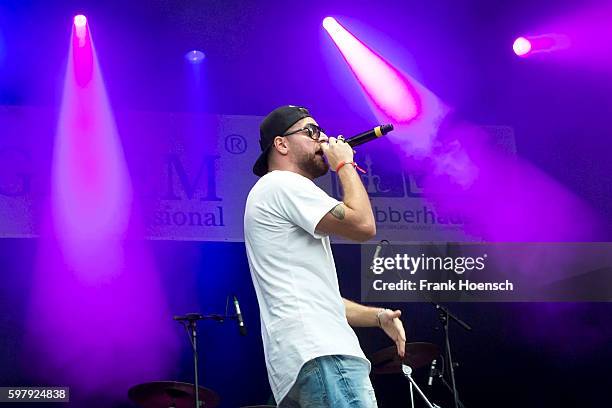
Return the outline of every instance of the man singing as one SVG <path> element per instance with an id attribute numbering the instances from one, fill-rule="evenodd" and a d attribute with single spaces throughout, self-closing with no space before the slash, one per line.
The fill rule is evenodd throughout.
<path id="1" fill-rule="evenodd" d="M 377 232 L 369 199 L 355 167 L 352 148 L 340 138 L 327 137 L 306 108 L 289 105 L 277 108 L 264 119 L 260 127 L 260 145 L 262 152 L 252 170 L 260 178 L 247 197 L 244 222 L 246 247 L 251 274 L 260 307 L 262 335 L 269 381 L 279 407 L 377 407 L 377 402 L 369 377 L 370 366 L 351 327 L 380 327 L 396 343 L 399 356 L 403 356 L 406 338 L 399 311 L 364 306 L 342 298 L 340 294 L 334 260 L 328 235 L 332 234 L 360 242 L 371 239 Z M 342 203 L 331 197 L 313 183 L 314 179 L 327 173 L 330 168 L 337 172 L 344 194 Z"/>

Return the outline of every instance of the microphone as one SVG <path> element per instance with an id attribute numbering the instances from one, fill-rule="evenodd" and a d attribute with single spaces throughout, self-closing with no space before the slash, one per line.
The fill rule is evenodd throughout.
<path id="1" fill-rule="evenodd" d="M 367 131 L 345 140 L 351 147 L 355 147 L 361 145 L 370 141 L 378 138 L 388 133 L 394 129 L 393 124 L 384 124 L 386 125 L 381 125 Z"/>
<path id="2" fill-rule="evenodd" d="M 370 268 L 370 270 L 374 271 L 374 264 L 377 258 L 379 258 L 383 248 L 383 244 L 387 244 L 388 246 L 389 242 L 385 239 L 384 239 L 380 241 L 379 242 L 376 247 L 375 250 L 374 254 L 372 258 L 372 262 Z"/>
<path id="3" fill-rule="evenodd" d="M 431 364 L 431 366 L 428 381 L 428 386 L 432 386 L 433 380 L 434 374 L 435 376 L 435 369 L 437 361 L 438 360 L 434 359 Z"/>
<path id="4" fill-rule="evenodd" d="M 233 296 L 233 301 L 236 313 L 236 317 L 238 321 L 239 329 L 240 333 L 243 337 L 247 335 L 247 329 L 243 319 L 238 300 L 236 296 Z"/>
<path id="5" fill-rule="evenodd" d="M 176 321 L 194 321 L 201 320 L 205 317 L 204 316 L 198 313 L 187 313 L 186 315 L 182 316 L 175 316 L 172 318 Z"/>

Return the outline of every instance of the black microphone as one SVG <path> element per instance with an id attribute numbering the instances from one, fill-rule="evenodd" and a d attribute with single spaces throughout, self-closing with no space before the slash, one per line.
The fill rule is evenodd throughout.
<path id="1" fill-rule="evenodd" d="M 381 125 L 367 131 L 345 140 L 351 147 L 355 147 L 361 145 L 370 141 L 378 138 L 388 133 L 394 129 L 393 124 L 384 124 L 386 125 Z"/>
<path id="2" fill-rule="evenodd" d="M 204 318 L 202 314 L 196 313 L 187 313 L 186 315 L 182 316 L 174 316 L 173 319 L 177 321 L 194 321 L 201 320 Z"/>
<path id="3" fill-rule="evenodd" d="M 434 374 L 435 374 L 435 369 L 437 361 L 438 360 L 434 359 L 431 364 L 431 366 L 428 381 L 428 386 L 432 386 Z"/>
<path id="4" fill-rule="evenodd" d="M 239 329 L 240 333 L 243 337 L 247 335 L 247 329 L 242 316 L 238 300 L 236 296 L 233 296 L 233 300 L 235 308 L 236 313 L 236 317 L 238 321 Z"/>

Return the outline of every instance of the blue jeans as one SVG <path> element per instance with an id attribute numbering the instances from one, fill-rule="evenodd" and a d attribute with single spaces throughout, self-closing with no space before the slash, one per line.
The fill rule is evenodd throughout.
<path id="1" fill-rule="evenodd" d="M 302 367 L 295 383 L 287 395 L 282 401 L 278 408 L 377 408 L 377 403 L 374 391 L 369 378 L 368 363 L 361 359 L 356 357 L 340 355 L 330 355 L 316 358 L 307 362 Z"/>

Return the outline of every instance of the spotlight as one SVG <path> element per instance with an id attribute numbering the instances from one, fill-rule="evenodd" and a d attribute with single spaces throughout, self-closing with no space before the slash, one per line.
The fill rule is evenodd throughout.
<path id="1" fill-rule="evenodd" d="M 516 55 L 521 56 L 525 56 L 529 53 L 530 53 L 532 49 L 532 45 L 531 43 L 527 38 L 523 37 L 519 37 L 514 41 L 513 45 L 513 49 Z"/>
<path id="2" fill-rule="evenodd" d="M 342 27 L 335 18 L 331 17 L 325 17 L 322 24 L 325 30 L 331 35 L 333 35 L 342 32 Z"/>
<path id="3" fill-rule="evenodd" d="M 565 34 L 553 33 L 543 33 L 545 34 L 532 35 L 525 37 L 520 37 L 516 39 L 513 45 L 513 49 L 516 54 L 521 57 L 529 57 L 535 54 L 557 52 L 568 49 L 571 45 L 569 37 Z"/>
<path id="4" fill-rule="evenodd" d="M 205 58 L 205 54 L 201 51 L 197 50 L 193 50 L 188 52 L 185 54 L 185 59 L 189 62 L 193 64 L 198 64 L 202 62 Z"/>
<path id="5" fill-rule="evenodd" d="M 324 18 L 322 23 L 323 27 L 327 30 L 331 29 L 334 24 L 338 24 L 337 23 L 335 19 L 336 18 L 330 17 L 329 16 Z"/>
<path id="6" fill-rule="evenodd" d="M 75 33 L 78 40 L 78 47 L 84 47 L 86 43 L 87 33 L 87 20 L 85 16 L 81 14 L 74 16 L 74 21 Z"/>
<path id="7" fill-rule="evenodd" d="M 411 79 L 405 79 L 396 68 L 392 66 L 363 43 L 332 17 L 326 17 L 323 21 L 323 27 L 328 33 L 348 64 L 362 87 L 374 103 L 386 116 L 385 121 L 389 121 L 395 124 L 407 123 L 418 116 L 421 96 L 415 91 L 415 85 Z"/>
<path id="8" fill-rule="evenodd" d="M 74 25 L 78 28 L 82 28 L 86 26 L 87 22 L 87 20 L 85 16 L 81 14 L 74 16 Z"/>

